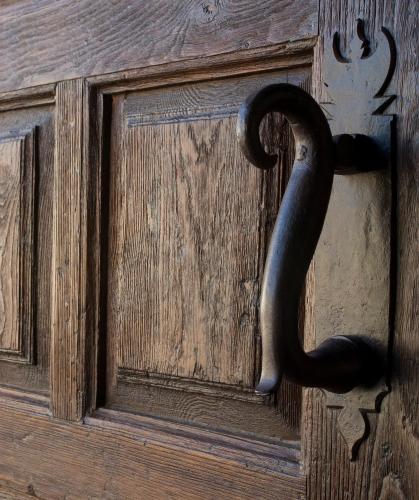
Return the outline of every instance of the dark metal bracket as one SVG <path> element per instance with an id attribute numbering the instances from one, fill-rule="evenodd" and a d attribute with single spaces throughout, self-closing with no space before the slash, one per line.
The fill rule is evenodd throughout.
<path id="1" fill-rule="evenodd" d="M 278 158 L 265 152 L 260 142 L 259 127 L 264 116 L 271 111 L 281 112 L 289 120 L 296 144 L 296 156 L 293 169 L 274 229 L 265 267 L 261 298 L 262 373 L 257 392 L 267 394 L 275 391 L 284 376 L 303 386 L 318 387 L 325 391 L 328 406 L 340 409 L 339 424 L 353 460 L 367 432 L 367 412 L 378 411 L 380 401 L 389 390 L 385 375 L 388 357 L 390 313 L 390 250 L 383 252 L 384 241 L 391 238 L 391 172 L 392 116 L 384 114 L 395 97 L 385 94 L 394 72 L 396 51 L 393 39 L 384 27 L 373 51 L 365 34 L 362 21 L 357 21 L 357 36 L 351 40 L 347 56 L 342 54 L 337 33 L 329 43 L 330 52 L 324 56 L 324 84 L 328 99 L 319 106 L 303 89 L 287 84 L 272 85 L 249 97 L 240 109 L 237 127 L 238 138 L 243 151 L 249 161 L 259 168 L 273 168 Z M 315 323 L 325 328 L 317 333 L 318 347 L 311 352 L 305 353 L 298 338 L 298 303 L 309 265 L 317 246 L 334 248 L 338 230 L 343 230 L 338 238 L 353 237 L 354 248 L 370 247 L 357 268 L 335 262 L 333 252 L 322 252 L 316 259 L 324 283 L 316 283 L 316 302 L 321 305 Z M 352 311 L 345 321 L 345 287 L 352 274 L 357 281 L 353 284 L 354 293 L 347 293 Z M 351 241 L 340 243 L 338 258 L 350 257 Z M 384 279 L 376 272 L 377 282 L 368 274 L 378 266 L 374 259 L 389 272 Z M 378 246 L 366 240 L 377 235 Z M 365 292 L 365 304 L 357 302 Z M 331 290 L 337 292 L 330 301 Z M 331 304 L 337 307 L 338 313 L 331 309 Z M 357 315 L 365 321 L 359 325 Z"/>
<path id="2" fill-rule="evenodd" d="M 327 407 L 339 409 L 338 425 L 348 447 L 350 459 L 354 460 L 363 441 L 367 438 L 369 431 L 368 414 L 379 412 L 382 400 L 390 390 L 389 373 L 389 356 L 392 319 L 391 277 L 395 259 L 392 255 L 394 232 L 392 227 L 392 178 L 394 174 L 393 161 L 395 137 L 395 116 L 391 112 L 391 105 L 397 97 L 388 92 L 396 64 L 396 48 L 394 39 L 384 26 L 376 37 L 374 50 L 365 33 L 363 20 L 358 19 L 356 25 L 356 35 L 350 40 L 348 54 L 342 55 L 338 33 L 334 34 L 324 61 L 324 84 L 328 100 L 320 104 L 327 116 L 337 148 L 337 163 L 336 174 L 371 173 L 348 179 L 336 177 L 329 209 L 335 216 L 339 212 L 340 220 L 335 220 L 333 226 L 342 225 L 351 235 L 351 227 L 360 229 L 363 225 L 370 233 L 370 241 L 364 243 L 368 252 L 364 262 L 347 271 L 357 283 L 354 292 L 364 295 L 364 304 L 360 301 L 356 304 L 346 297 L 348 308 L 340 319 L 342 328 L 349 329 L 350 324 L 359 331 L 362 325 L 370 340 L 380 352 L 386 371 L 375 386 L 368 388 L 358 387 L 346 394 L 336 394 L 325 391 Z M 320 244 L 328 244 L 335 240 L 332 224 L 328 225 L 326 218 L 325 230 Z M 336 268 L 336 262 L 325 263 L 319 256 L 319 266 L 325 264 L 318 274 L 331 273 L 331 267 Z M 319 312 L 316 322 L 330 321 L 331 314 Z M 352 195 L 355 201 L 342 211 L 342 200 Z M 354 318 L 365 303 L 366 317 L 354 322 Z M 369 236 L 358 232 L 358 245 Z M 340 251 L 340 258 L 351 259 L 349 250 L 345 255 Z M 324 338 L 319 330 L 318 335 L 320 341 Z M 369 143 L 362 145 L 366 137 Z M 375 266 L 375 272 L 370 270 Z"/>

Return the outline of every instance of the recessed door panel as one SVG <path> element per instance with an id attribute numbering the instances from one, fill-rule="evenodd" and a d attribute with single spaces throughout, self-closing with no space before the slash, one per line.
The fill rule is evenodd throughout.
<path id="1" fill-rule="evenodd" d="M 309 79 L 306 70 L 296 70 L 292 77 L 286 72 L 179 85 L 167 88 L 125 93 L 114 96 L 111 101 L 110 156 L 108 182 L 107 258 L 104 262 L 106 278 L 107 384 L 106 406 L 116 408 L 268 436 L 295 439 L 299 436 L 300 391 L 287 385 L 275 397 L 265 398 L 254 394 L 254 386 L 259 373 L 260 347 L 258 320 L 258 300 L 265 252 L 290 162 L 291 150 L 288 128 L 278 114 L 267 118 L 276 121 L 279 127 L 261 127 L 266 148 L 281 143 L 280 168 L 264 173 L 251 168 L 240 151 L 236 138 L 236 116 L 239 105 L 248 94 L 269 83 L 289 80 L 302 85 Z M 264 128 L 277 131 L 279 137 L 270 137 Z"/>

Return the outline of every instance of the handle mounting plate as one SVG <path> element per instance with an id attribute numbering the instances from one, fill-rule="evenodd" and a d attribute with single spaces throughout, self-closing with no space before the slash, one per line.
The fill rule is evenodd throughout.
<path id="1" fill-rule="evenodd" d="M 315 265 L 316 301 L 314 315 L 316 330 L 316 343 L 319 344 L 338 331 L 346 335 L 366 334 L 382 353 L 388 365 L 394 311 L 392 294 L 395 239 L 395 219 L 393 198 L 395 167 L 392 163 L 395 132 L 395 117 L 390 108 L 396 97 L 388 91 L 396 63 L 396 48 L 392 37 L 386 28 L 382 28 L 376 39 L 374 49 L 366 37 L 362 21 L 358 19 L 356 34 L 349 44 L 349 51 L 344 55 L 340 47 L 337 32 L 325 45 L 324 83 L 327 100 L 321 104 L 327 117 L 336 143 L 336 136 L 359 134 L 369 137 L 379 149 L 379 163 L 364 161 L 361 169 L 357 167 L 349 156 L 358 154 L 356 150 L 342 152 L 347 164 L 340 163 L 337 174 L 365 173 L 353 176 L 341 175 L 335 176 L 331 198 L 322 234 L 314 257 Z M 360 445 L 368 434 L 368 413 L 379 411 L 381 401 L 390 390 L 388 370 L 387 376 L 371 389 L 356 388 L 345 394 L 336 394 L 325 391 L 327 406 L 339 409 L 338 426 L 348 446 L 350 458 L 355 459 Z"/>

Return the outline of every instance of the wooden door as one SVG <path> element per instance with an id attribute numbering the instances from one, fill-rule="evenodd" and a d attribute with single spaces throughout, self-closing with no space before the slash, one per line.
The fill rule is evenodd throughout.
<path id="1" fill-rule="evenodd" d="M 106 499 L 221 498 L 413 499 L 419 495 L 418 393 L 419 387 L 417 291 L 417 168 L 414 146 L 416 94 L 417 1 L 348 0 L 184 1 L 8 0 L 0 5 L 2 64 L 0 72 L 0 498 L 102 498 Z M 397 97 L 391 110 L 397 117 L 397 149 L 393 149 L 393 171 L 381 173 L 388 189 L 377 193 L 370 206 L 385 207 L 384 231 L 374 231 L 369 211 L 361 211 L 360 238 L 352 240 L 355 253 L 363 251 L 368 267 L 379 253 L 385 279 L 379 281 L 385 312 L 374 317 L 390 333 L 391 361 L 388 371 L 392 391 L 383 399 L 380 413 L 369 413 L 369 434 L 352 461 L 339 426 L 340 407 L 328 407 L 323 393 L 316 389 L 304 390 L 286 381 L 274 396 L 264 397 L 253 392 L 260 373 L 261 352 L 258 303 L 267 246 L 293 160 L 293 142 L 286 120 L 274 113 L 264 121 L 261 132 L 266 149 L 280 151 L 277 168 L 261 173 L 246 162 L 235 137 L 236 114 L 245 97 L 268 84 L 286 81 L 310 91 L 321 101 L 325 54 L 333 33 L 338 31 L 343 50 L 353 35 L 358 17 L 363 18 L 372 49 L 383 25 L 396 41 L 397 62 L 390 90 Z M 330 307 L 324 287 L 337 280 L 329 261 L 345 269 L 346 246 L 319 245 L 301 304 L 301 336 L 309 349 L 342 317 L 338 293 Z M 361 304 L 353 300 L 353 309 L 343 322 L 350 330 L 358 328 Z M 325 237 L 334 236 L 337 219 L 330 215 L 325 224 Z M 339 197 L 349 191 L 338 183 Z M 333 210 L 341 210 L 333 197 Z"/>

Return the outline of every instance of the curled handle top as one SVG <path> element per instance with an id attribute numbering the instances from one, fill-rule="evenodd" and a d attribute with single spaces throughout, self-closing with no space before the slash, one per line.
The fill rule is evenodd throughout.
<path id="1" fill-rule="evenodd" d="M 280 83 L 268 86 L 248 98 L 240 108 L 237 124 L 237 137 L 247 159 L 258 168 L 267 169 L 275 166 L 278 157 L 266 153 L 261 143 L 259 131 L 261 121 L 268 112 L 281 112 L 290 124 L 295 140 L 295 159 L 291 175 L 284 195 L 271 239 L 264 272 L 260 305 L 260 325 L 262 340 L 262 370 L 257 392 L 265 394 L 274 391 L 280 383 L 283 374 L 289 379 L 303 386 L 320 387 L 335 392 L 347 392 L 357 385 L 373 383 L 377 378 L 378 360 L 371 347 L 360 338 L 339 335 L 331 337 L 314 350 L 306 353 L 301 345 L 298 334 L 298 318 L 299 302 L 307 271 L 314 253 L 324 222 L 331 192 L 335 166 L 335 148 L 329 125 L 320 107 L 312 97 L 302 89 L 293 85 Z"/>

